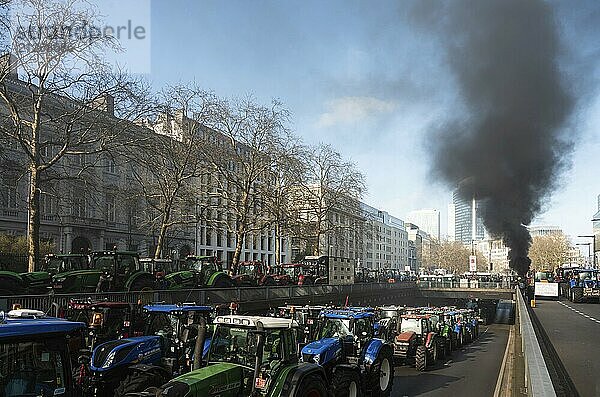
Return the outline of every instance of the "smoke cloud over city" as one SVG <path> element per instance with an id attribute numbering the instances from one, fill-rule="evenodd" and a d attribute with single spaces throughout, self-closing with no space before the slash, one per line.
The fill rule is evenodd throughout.
<path id="1" fill-rule="evenodd" d="M 510 266 L 520 274 L 526 273 L 530 264 L 528 254 L 531 238 L 526 227 L 542 209 L 544 201 L 553 190 L 559 173 L 569 162 L 573 137 L 566 133 L 565 125 L 574 107 L 574 101 L 558 64 L 561 51 L 558 28 L 550 3 L 539 0 L 526 1 L 516 0 L 480 1 L 458 0 L 442 5 L 438 2 L 421 1 L 417 3 L 413 16 L 420 20 L 421 26 L 433 29 L 445 51 L 445 62 L 454 78 L 459 95 L 452 116 L 434 128 L 429 137 L 434 155 L 434 175 L 452 186 L 458 186 L 462 196 L 469 201 L 474 196 L 480 201 L 482 218 L 486 227 L 493 236 L 502 238 L 510 250 Z"/>

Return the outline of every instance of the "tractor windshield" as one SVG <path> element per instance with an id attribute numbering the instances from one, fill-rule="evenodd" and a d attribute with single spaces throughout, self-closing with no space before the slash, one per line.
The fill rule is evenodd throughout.
<path id="1" fill-rule="evenodd" d="M 194 270 L 198 272 L 204 272 L 212 273 L 216 272 L 220 270 L 215 262 L 213 258 L 201 259 L 189 258 L 186 262 L 186 267 L 190 270 Z"/>
<path id="2" fill-rule="evenodd" d="M 256 359 L 258 351 L 258 334 L 247 328 L 240 328 L 220 325 L 218 326 L 212 339 L 209 355 L 209 363 L 222 362 L 230 362 L 238 364 L 250 369 L 254 369 Z M 271 363 L 282 358 L 281 351 L 281 345 L 280 330 L 272 330 L 265 333 L 265 340 L 263 345 L 262 358 L 262 364 Z"/>
<path id="3" fill-rule="evenodd" d="M 421 334 L 421 323 L 420 319 L 414 318 L 403 318 L 400 325 L 400 332 L 410 332 L 410 331 L 414 332 L 418 334 Z"/>
<path id="4" fill-rule="evenodd" d="M 333 338 L 344 337 L 352 334 L 350 326 L 350 319 L 326 318 L 320 329 L 318 339 L 327 338 Z"/>
<path id="5" fill-rule="evenodd" d="M 46 269 L 49 273 L 56 274 L 76 270 L 82 270 L 88 268 L 88 262 L 87 257 L 83 256 L 78 256 L 74 257 L 52 257 L 48 258 Z"/>
<path id="6" fill-rule="evenodd" d="M 62 352 L 53 346 L 53 340 L 45 341 L 16 341 L 5 343 L 0 343 L 0 395 L 7 397 L 28 396 L 58 396 L 67 394 L 65 373 L 65 366 L 68 360 L 66 352 Z"/>
<path id="7" fill-rule="evenodd" d="M 580 281 L 589 280 L 595 280 L 597 279 L 597 275 L 598 273 L 590 271 L 582 271 L 584 272 L 580 272 L 578 275 Z"/>

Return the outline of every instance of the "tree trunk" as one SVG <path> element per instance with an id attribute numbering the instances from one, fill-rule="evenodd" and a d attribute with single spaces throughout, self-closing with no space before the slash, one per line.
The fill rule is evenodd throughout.
<path id="1" fill-rule="evenodd" d="M 274 236 L 275 260 L 275 265 L 277 265 L 281 264 L 281 249 L 280 230 L 280 226 L 278 222 L 275 226 L 274 232 Z"/>
<path id="2" fill-rule="evenodd" d="M 170 210 L 167 210 L 164 215 L 159 234 L 156 249 L 154 255 L 154 259 L 160 259 L 162 256 L 163 246 L 166 238 L 166 234 L 168 229 L 168 223 L 170 219 Z"/>
<path id="3" fill-rule="evenodd" d="M 39 180 L 38 169 L 33 165 L 30 169 L 30 180 L 28 196 L 28 232 L 27 236 L 28 248 L 28 272 L 34 272 L 39 259 L 40 251 L 40 245 L 39 232 L 40 224 L 39 203 L 40 199 L 38 186 Z"/>
<path id="4" fill-rule="evenodd" d="M 231 269 L 234 269 L 237 265 L 239 263 L 241 254 L 243 247 L 244 242 L 245 234 L 242 229 L 243 228 L 238 228 L 236 232 L 236 244 L 235 251 L 233 256 L 231 265 Z"/>

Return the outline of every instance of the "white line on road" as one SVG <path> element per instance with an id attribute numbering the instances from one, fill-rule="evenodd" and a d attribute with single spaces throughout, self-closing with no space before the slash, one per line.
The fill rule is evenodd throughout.
<path id="1" fill-rule="evenodd" d="M 572 307 L 569 305 L 559 301 L 558 303 L 571 310 L 580 315 L 597 323 L 600 324 L 600 320 L 596 319 L 593 317 L 589 316 L 589 315 L 582 312 L 577 309 Z"/>

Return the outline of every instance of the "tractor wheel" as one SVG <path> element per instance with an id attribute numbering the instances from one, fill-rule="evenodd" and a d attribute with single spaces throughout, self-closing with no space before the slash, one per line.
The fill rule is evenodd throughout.
<path id="1" fill-rule="evenodd" d="M 372 397 L 386 397 L 390 395 L 392 388 L 394 374 L 393 355 L 390 349 L 382 349 L 373 364 L 371 365 L 369 373 L 367 376 L 368 388 Z"/>
<path id="2" fill-rule="evenodd" d="M 25 295 L 26 293 L 25 289 L 20 285 L 15 285 L 15 280 L 0 280 L 0 296 L 8 296 L 21 295 Z"/>
<path id="3" fill-rule="evenodd" d="M 342 369 L 338 369 L 333 375 L 331 380 L 332 392 L 333 397 L 357 397 L 361 395 L 360 391 L 361 389 L 360 378 L 359 374 L 355 371 Z"/>
<path id="4" fill-rule="evenodd" d="M 154 290 L 155 286 L 155 280 L 149 277 L 139 277 L 130 285 L 129 289 L 130 293 L 132 291 L 149 291 Z"/>
<path id="5" fill-rule="evenodd" d="M 148 371 L 144 372 L 140 371 L 134 371 L 122 380 L 114 392 L 114 397 L 122 397 L 129 393 L 141 392 L 151 387 L 161 387 L 167 380 L 160 374 L 153 371 Z"/>
<path id="6" fill-rule="evenodd" d="M 573 297 L 572 301 L 575 303 L 579 303 L 582 302 L 583 298 L 583 289 L 578 287 L 574 288 L 572 288 L 572 293 Z"/>
<path id="7" fill-rule="evenodd" d="M 426 368 L 428 364 L 427 351 L 426 347 L 422 345 L 419 345 L 416 350 L 415 361 L 415 366 L 418 371 L 425 371 Z"/>
<path id="8" fill-rule="evenodd" d="M 298 390 L 294 397 L 326 397 L 329 395 L 327 389 L 326 383 L 320 376 L 316 375 L 309 375 L 301 381 Z"/>
<path id="9" fill-rule="evenodd" d="M 215 281 L 213 286 L 216 288 L 229 288 L 234 287 L 234 282 L 230 277 L 226 276 L 221 276 L 223 277 L 218 277 Z"/>

